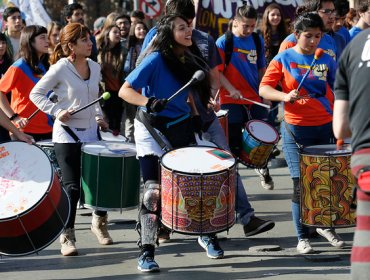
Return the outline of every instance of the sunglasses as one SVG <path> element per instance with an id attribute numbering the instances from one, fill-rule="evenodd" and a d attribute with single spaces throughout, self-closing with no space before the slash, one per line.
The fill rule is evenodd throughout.
<path id="1" fill-rule="evenodd" d="M 334 9 L 320 9 L 322 10 L 317 10 L 320 12 L 327 15 L 336 15 L 336 10 Z"/>

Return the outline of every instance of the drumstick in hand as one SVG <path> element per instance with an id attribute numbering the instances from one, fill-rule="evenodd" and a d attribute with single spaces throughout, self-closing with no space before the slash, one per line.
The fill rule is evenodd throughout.
<path id="1" fill-rule="evenodd" d="M 100 97 L 88 104 L 70 113 L 70 115 L 73 115 L 89 107 L 98 102 L 102 99 L 104 100 L 108 100 L 110 97 L 110 93 L 108 92 L 104 92 Z"/>
<path id="2" fill-rule="evenodd" d="M 270 109 L 271 106 L 270 105 L 255 101 L 247 98 L 242 97 L 238 98 L 242 100 L 248 101 L 257 105 Z M 229 96 L 225 96 L 227 97 L 231 97 L 230 94 Z"/>
<path id="3" fill-rule="evenodd" d="M 58 102 L 58 97 L 53 91 L 48 98 L 51 102 L 55 103 Z M 29 121 L 41 110 L 39 109 L 38 109 L 30 115 L 27 119 Z"/>

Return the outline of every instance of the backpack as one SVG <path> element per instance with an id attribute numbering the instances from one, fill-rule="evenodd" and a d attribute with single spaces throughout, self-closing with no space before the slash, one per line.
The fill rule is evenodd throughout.
<path id="1" fill-rule="evenodd" d="M 232 53 L 233 53 L 233 36 L 232 32 L 228 30 L 227 32 L 226 30 L 225 37 L 226 40 L 225 45 L 225 68 L 227 67 L 230 62 Z M 260 57 L 261 53 L 262 44 L 259 36 L 258 33 L 254 32 L 251 33 L 255 46 L 256 46 L 257 58 Z"/>

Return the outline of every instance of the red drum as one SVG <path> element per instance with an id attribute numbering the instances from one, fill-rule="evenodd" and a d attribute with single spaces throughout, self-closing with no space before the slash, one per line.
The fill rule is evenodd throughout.
<path id="1" fill-rule="evenodd" d="M 242 136 L 242 148 L 240 152 L 239 159 L 241 163 L 249 167 L 256 168 L 262 168 L 266 166 L 269 159 L 271 153 L 274 147 L 279 141 L 279 135 L 276 129 L 267 123 L 263 121 L 257 120 L 250 120 L 246 125 L 243 131 Z"/>
<path id="2" fill-rule="evenodd" d="M 319 145 L 317 146 L 311 146 L 304 148 L 300 155 L 300 176 L 301 198 L 301 223 L 307 225 L 321 227 L 348 227 L 355 226 L 356 221 L 355 214 L 355 210 L 350 207 L 353 201 L 352 191 L 354 187 L 355 181 L 350 168 L 350 158 L 351 154 L 349 150 L 336 150 L 336 145 Z"/>
<path id="3" fill-rule="evenodd" d="M 228 127 L 228 110 L 219 110 L 216 114 L 217 117 L 219 121 L 222 128 L 223 128 L 226 137 L 227 143 L 228 141 L 229 136 Z"/>
<path id="4" fill-rule="evenodd" d="M 232 155 L 228 152 L 217 148 L 196 146 L 177 149 L 166 153 L 161 159 L 161 190 L 162 222 L 166 227 L 180 233 L 191 234 L 205 234 L 221 232 L 231 227 L 235 222 L 235 199 L 236 177 L 236 161 Z"/>
<path id="5" fill-rule="evenodd" d="M 70 214 L 70 205 L 68 197 L 63 188 L 61 188 L 58 178 L 53 169 L 48 157 L 44 151 L 35 145 L 31 145 L 21 142 L 7 142 L 0 144 L 0 254 L 14 256 L 18 256 L 36 253 L 51 244 L 61 233 L 64 229 L 65 225 Z"/>

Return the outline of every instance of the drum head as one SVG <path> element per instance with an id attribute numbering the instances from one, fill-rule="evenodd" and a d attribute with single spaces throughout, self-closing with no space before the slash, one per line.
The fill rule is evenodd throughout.
<path id="1" fill-rule="evenodd" d="M 345 149 L 337 150 L 337 149 L 336 145 L 332 144 L 329 144 L 325 145 L 321 145 L 309 146 L 305 147 L 301 153 L 301 154 L 312 155 L 317 155 L 328 156 L 333 155 L 331 156 L 342 155 L 349 155 L 351 154 L 350 150 Z"/>
<path id="2" fill-rule="evenodd" d="M 136 149 L 134 144 L 130 143 L 125 143 L 105 141 L 97 141 L 99 142 L 88 143 L 83 145 L 82 148 L 82 152 L 87 154 L 96 155 L 100 155 L 110 157 L 126 157 L 135 156 L 136 154 Z"/>
<path id="3" fill-rule="evenodd" d="M 108 132 L 100 131 L 100 134 L 103 141 L 118 142 L 127 142 L 127 140 L 124 136 L 120 135 L 114 136 L 111 132 L 107 131 Z"/>
<path id="4" fill-rule="evenodd" d="M 278 132 L 272 126 L 265 122 L 258 120 L 251 120 L 246 124 L 246 128 L 249 133 L 256 139 L 265 143 L 274 143 L 278 142 L 279 138 Z"/>
<path id="5" fill-rule="evenodd" d="M 218 148 L 197 146 L 195 147 L 188 147 L 176 149 L 169 152 L 163 155 L 161 159 L 161 164 L 165 167 L 171 170 L 175 170 L 180 172 L 192 174 L 202 174 L 206 173 L 208 174 L 225 170 L 232 167 L 236 162 L 234 157 L 227 151 Z"/>
<path id="6" fill-rule="evenodd" d="M 49 140 L 44 140 L 36 142 L 36 144 L 42 147 L 52 147 L 53 149 L 54 145 L 54 144 L 51 139 Z"/>
<path id="7" fill-rule="evenodd" d="M 0 219 L 7 219 L 19 215 L 26 212 L 39 202 L 43 197 L 50 186 L 53 176 L 52 166 L 45 152 L 40 148 L 35 145 L 30 145 L 23 142 L 18 142 L 14 141 L 0 144 Z"/>

